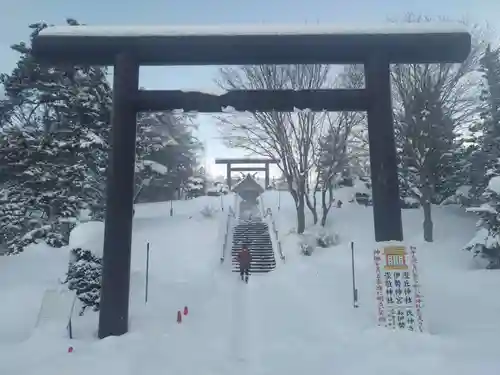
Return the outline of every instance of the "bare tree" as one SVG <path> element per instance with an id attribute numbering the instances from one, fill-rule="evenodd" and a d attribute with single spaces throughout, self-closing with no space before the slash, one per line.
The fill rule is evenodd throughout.
<path id="1" fill-rule="evenodd" d="M 319 144 L 319 152 L 316 153 L 316 182 L 313 189 L 314 192 L 318 191 L 321 185 L 321 203 L 322 211 L 321 224 L 323 227 L 326 223 L 327 217 L 334 201 L 333 194 L 333 188 L 338 176 L 348 168 L 354 159 L 359 156 L 356 143 L 353 137 L 353 130 L 357 128 L 366 129 L 366 113 L 362 112 L 341 112 L 337 114 L 328 113 L 326 119 L 326 131 Z M 364 87 L 364 77 L 363 66 L 356 65 L 347 66 L 337 77 L 336 83 L 338 87 L 350 89 L 360 89 Z M 308 205 L 316 209 L 316 194 L 306 194 Z"/>
<path id="2" fill-rule="evenodd" d="M 431 214 L 431 206 L 439 179 L 443 177 L 443 169 L 450 159 L 457 131 L 466 126 L 476 114 L 478 93 L 476 84 L 478 78 L 475 72 L 483 43 L 475 42 L 469 56 L 462 64 L 421 64 L 395 65 L 392 70 L 393 96 L 395 111 L 396 136 L 401 155 L 401 167 L 404 183 L 409 185 L 408 191 L 420 200 L 424 213 L 424 239 L 430 243 L 433 239 L 433 226 Z M 405 21 L 416 22 L 427 22 L 431 20 L 427 17 L 408 15 Z"/>
<path id="3" fill-rule="evenodd" d="M 328 114 L 327 118 L 328 128 L 326 134 L 320 143 L 319 148 L 316 171 L 317 171 L 316 182 L 314 188 L 314 192 L 318 191 L 321 186 L 321 204 L 322 210 L 321 225 L 325 226 L 328 214 L 334 202 L 333 193 L 333 187 L 339 175 L 345 170 L 349 163 L 348 145 L 350 133 L 354 124 L 357 122 L 359 117 L 357 113 L 349 112 L 342 112 L 338 115 L 332 114 Z M 312 193 L 312 205 L 316 207 L 316 194 Z"/>
<path id="4" fill-rule="evenodd" d="M 279 167 L 287 181 L 289 190 L 295 202 L 297 213 L 297 232 L 302 234 L 305 229 L 305 210 L 310 172 L 314 166 L 315 157 L 318 141 L 322 131 L 326 114 L 307 111 L 301 111 L 292 113 L 273 112 L 269 113 L 234 114 L 227 117 L 220 117 L 220 126 L 223 138 L 228 146 L 243 149 L 255 154 L 280 159 Z M 327 86 L 329 78 L 329 65 L 261 65 L 259 66 L 249 66 L 222 68 L 218 82 L 219 86 L 226 90 L 256 89 L 269 90 L 291 89 L 295 90 L 306 89 L 319 89 Z M 314 220 L 318 221 L 316 212 L 312 211 Z"/>

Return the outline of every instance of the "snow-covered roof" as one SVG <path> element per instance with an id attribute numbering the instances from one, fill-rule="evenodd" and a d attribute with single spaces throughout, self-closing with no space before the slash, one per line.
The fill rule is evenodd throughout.
<path id="1" fill-rule="evenodd" d="M 47 28 L 41 31 L 39 35 L 62 36 L 80 36 L 125 37 L 158 36 L 162 37 L 175 36 L 233 36 L 274 35 L 327 35 L 396 34 L 423 34 L 460 33 L 467 32 L 466 28 L 460 24 L 442 23 L 414 23 L 396 24 L 387 23 L 375 26 L 357 25 L 341 25 L 337 24 L 325 25 L 296 24 L 292 25 L 268 25 L 264 24 L 248 25 L 182 25 L 168 26 L 164 25 L 154 26 L 150 25 L 146 26 L 56 26 Z"/>
<path id="2" fill-rule="evenodd" d="M 247 174 L 244 179 L 243 179 L 235 185 L 232 189 L 232 191 L 237 193 L 242 191 L 246 191 L 249 190 L 257 192 L 261 194 L 265 191 L 259 183 L 249 174 Z"/>
<path id="3" fill-rule="evenodd" d="M 354 25 L 263 25 L 145 26 L 57 26 L 46 28 L 32 41 L 32 52 L 34 57 L 44 62 L 107 65 L 113 65 L 117 54 L 129 51 L 138 59 L 141 65 L 229 65 L 252 64 L 311 64 L 316 63 L 349 64 L 363 63 L 373 54 L 380 54 L 391 63 L 417 63 L 462 62 L 470 53 L 471 37 L 463 26 L 452 23 L 418 23 L 396 24 L 386 23 L 378 26 Z"/>

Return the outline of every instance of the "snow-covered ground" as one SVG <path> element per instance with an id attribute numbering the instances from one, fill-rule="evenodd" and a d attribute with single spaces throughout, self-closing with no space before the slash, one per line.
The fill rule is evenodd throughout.
<path id="1" fill-rule="evenodd" d="M 309 257 L 300 256 L 295 231 L 294 203 L 286 192 L 265 192 L 264 205 L 272 209 L 287 261 L 269 274 L 252 276 L 248 285 L 241 283 L 225 264 L 219 262 L 225 218 L 233 199 L 232 195 L 222 197 L 226 210 L 208 218 L 199 213 L 207 203 L 219 210 L 221 197 L 204 197 L 174 203 L 174 217 L 169 216 L 170 203 L 137 205 L 134 221 L 130 334 L 120 337 L 96 340 L 97 314 L 90 312 L 74 319 L 74 340 L 67 339 L 64 319 L 54 320 L 53 325 L 35 327 L 44 291 L 58 286 L 58 278 L 63 278 L 68 259 L 68 249 L 51 249 L 37 245 L 18 257 L 0 257 L 0 374 L 33 375 L 65 374 L 69 375 L 110 374 L 130 375 L 167 373 L 183 375 L 202 374 L 228 375 L 238 373 L 257 375 L 280 374 L 405 375 L 409 374 L 498 375 L 500 371 L 500 322 L 500 299 L 496 298 L 496 286 L 500 284 L 500 273 L 476 268 L 470 254 L 460 250 L 474 234 L 476 217 L 460 208 L 452 206 L 434 207 L 435 243 L 427 244 L 422 241 L 422 213 L 419 209 L 404 210 L 405 240 L 418 248 L 420 279 L 425 300 L 423 311 L 427 333 L 393 332 L 376 326 L 375 280 L 372 208 L 347 203 L 353 190 L 345 188 L 335 192 L 344 203 L 343 208 L 333 208 L 328 226 L 340 235 L 340 245 L 326 249 L 318 249 Z M 360 300 L 360 308 L 352 309 L 350 240 L 355 242 L 357 284 Z M 147 241 L 151 246 L 150 291 L 148 304 L 144 305 L 145 258 Z M 176 323 L 176 313 L 187 305 L 190 311 L 181 324 Z M 68 346 L 75 348 L 68 354 Z"/>

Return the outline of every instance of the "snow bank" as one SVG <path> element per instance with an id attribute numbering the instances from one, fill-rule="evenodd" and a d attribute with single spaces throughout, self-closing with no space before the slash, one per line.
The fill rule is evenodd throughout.
<path id="1" fill-rule="evenodd" d="M 2 356 L 4 349 L 13 345 L 27 340 L 33 332 L 41 306 L 44 295 L 47 289 L 56 289 L 61 287 L 60 282 L 66 272 L 68 264 L 68 248 L 52 248 L 43 243 L 31 245 L 22 253 L 15 256 L 6 256 L 0 257 L 0 299 L 1 303 L 0 314 L 0 374 L 20 373 L 16 371 L 3 371 L 2 362 L 6 361 Z M 9 358 L 11 364 L 14 358 Z"/>
<path id="2" fill-rule="evenodd" d="M 82 248 L 90 251 L 97 256 L 102 257 L 103 248 L 104 242 L 104 222 L 98 221 L 89 221 L 84 223 L 79 224 L 71 231 L 69 241 L 69 247 L 73 249 L 74 248 Z"/>
<path id="3" fill-rule="evenodd" d="M 496 209 L 489 204 L 488 203 L 484 203 L 477 207 L 470 207 L 466 208 L 467 213 L 468 212 L 481 213 L 486 213 L 495 214 L 497 213 Z"/>
<path id="4" fill-rule="evenodd" d="M 496 194 L 500 194 L 500 176 L 496 176 L 492 178 L 491 178 L 488 185 L 488 189 L 496 193 Z"/>
<path id="5" fill-rule="evenodd" d="M 428 331 L 422 334 L 391 331 L 376 327 L 376 315 L 373 223 L 372 210 L 347 201 L 341 208 L 333 207 L 328 227 L 340 234 L 341 242 L 333 251 L 316 251 L 309 257 L 299 256 L 298 237 L 292 230 L 296 224 L 294 201 L 288 193 L 269 191 L 263 194 L 266 206 L 271 207 L 287 257 L 286 263 L 268 274 L 252 275 L 248 285 L 238 282 L 238 276 L 230 272 L 228 266 L 220 264 L 220 221 L 227 216 L 219 211 L 214 218 L 206 219 L 197 214 L 210 200 L 208 196 L 176 204 L 174 217 L 170 217 L 162 204 L 139 205 L 134 225 L 131 283 L 131 332 L 125 336 L 98 341 L 93 338 L 97 320 L 93 314 L 75 320 L 76 340 L 69 341 L 56 332 L 45 330 L 29 335 L 26 314 L 37 308 L 29 304 L 31 296 L 51 283 L 64 268 L 57 256 L 42 250 L 33 258 L 12 257 L 0 258 L 0 286 L 0 300 L 9 302 L 0 309 L 0 374 L 41 375 L 57 373 L 107 375 L 111 372 L 138 375 L 143 373 L 208 374 L 226 375 L 243 372 L 255 375 L 287 374 L 302 375 L 307 372 L 349 375 L 420 375 L 424 374 L 495 375 L 500 373 L 498 350 L 500 343 L 500 300 L 493 295 L 500 282 L 500 273 L 471 270 L 469 255 L 459 251 L 475 231 L 475 216 L 453 206 L 433 207 L 435 243 L 423 243 L 421 228 L 422 214 L 420 210 L 403 210 L 405 238 L 408 244 L 416 245 L 418 251 L 420 280 L 424 297 L 424 317 Z M 352 308 L 351 255 L 348 241 L 354 241 L 356 281 L 359 294 L 359 309 Z M 102 227 L 97 223 L 72 233 L 72 243 L 86 243 L 90 233 L 100 238 Z M 151 245 L 149 302 L 144 305 L 145 245 L 148 241 Z M 181 325 L 176 323 L 176 314 L 185 306 L 190 308 Z M 351 196 L 352 189 L 336 190 L 336 196 Z M 226 207 L 233 203 L 234 195 L 222 197 Z M 25 339 L 17 342 L 9 340 L 16 334 Z M 69 344 L 76 348 L 70 355 L 66 352 Z M 282 210 L 276 210 L 279 198 Z M 309 213 L 306 222 L 312 224 Z"/>

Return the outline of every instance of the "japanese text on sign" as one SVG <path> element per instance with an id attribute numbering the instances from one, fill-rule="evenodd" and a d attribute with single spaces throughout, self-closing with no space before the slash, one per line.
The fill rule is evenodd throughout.
<path id="1" fill-rule="evenodd" d="M 378 324 L 393 329 L 406 329 L 412 331 L 423 331 L 421 304 L 422 298 L 418 286 L 418 274 L 416 266 L 416 257 L 414 248 L 411 249 L 411 258 L 409 255 L 405 246 L 399 245 L 397 246 L 391 245 L 375 250 L 374 255 L 376 270 L 376 286 L 378 310 Z"/>

